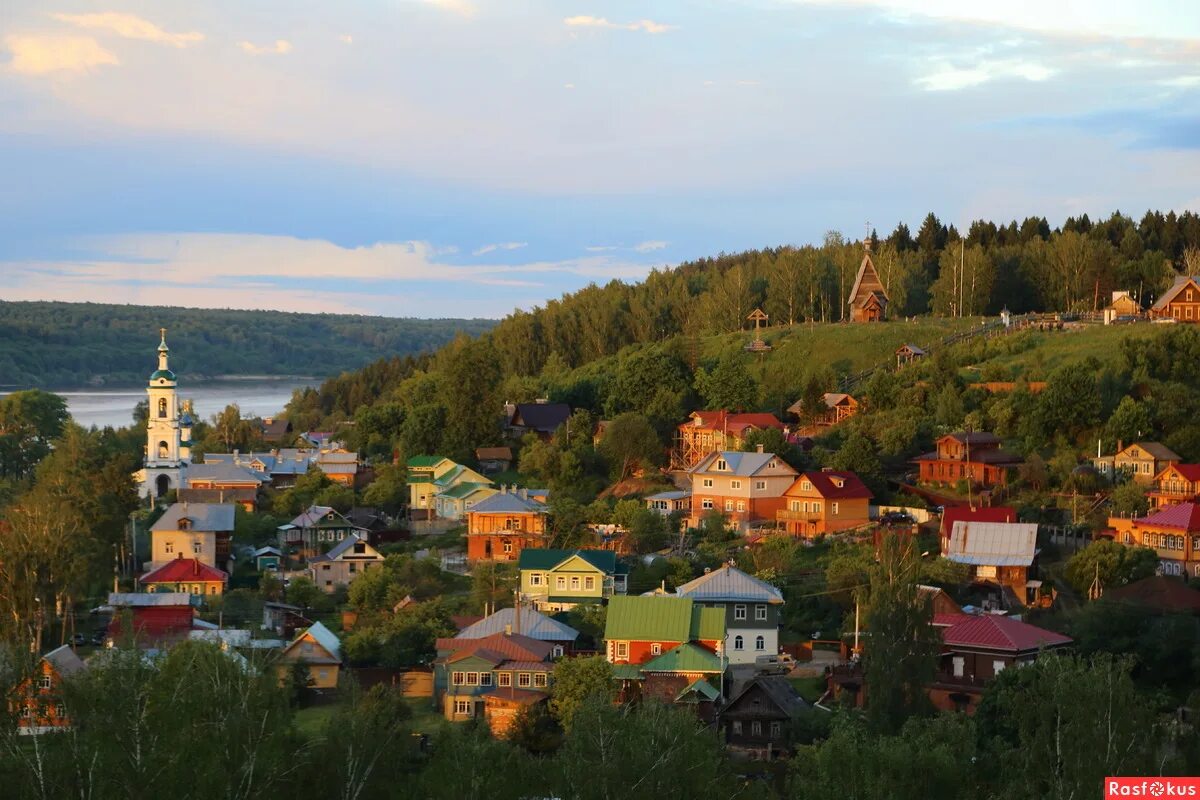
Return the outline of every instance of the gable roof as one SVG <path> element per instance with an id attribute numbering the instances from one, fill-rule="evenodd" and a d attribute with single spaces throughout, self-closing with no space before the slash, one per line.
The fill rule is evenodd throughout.
<path id="1" fill-rule="evenodd" d="M 864 306 L 874 294 L 882 304 L 888 303 L 888 297 L 874 265 L 868 250 L 864 255 L 858 271 L 847 303 L 852 306 Z"/>
<path id="2" fill-rule="evenodd" d="M 577 549 L 573 550 L 538 548 L 524 548 L 520 553 L 518 559 L 518 570 L 552 570 L 573 557 L 579 557 L 595 568 L 607 574 L 617 574 L 619 565 L 614 551 L 589 549 Z"/>
<path id="3" fill-rule="evenodd" d="M 1173 301 L 1180 291 L 1190 283 L 1200 288 L 1200 281 L 1197 277 L 1184 275 L 1182 276 L 1176 276 L 1174 282 L 1152 306 L 1152 310 L 1163 310 Z"/>
<path id="4" fill-rule="evenodd" d="M 143 584 L 192 581 L 199 582 L 227 582 L 229 577 L 227 572 L 205 564 L 198 559 L 192 558 L 177 558 L 141 576 L 138 581 Z"/>
<path id="5" fill-rule="evenodd" d="M 1183 502 L 1162 509 L 1145 517 L 1133 520 L 1136 524 L 1157 527 L 1167 527 L 1191 532 L 1200 530 L 1200 504 L 1192 502 Z"/>
<path id="6" fill-rule="evenodd" d="M 693 643 L 688 642 L 679 645 L 654 658 L 642 665 L 642 672 L 651 672 L 720 673 L 724 671 L 723 660 L 710 651 Z"/>
<path id="7" fill-rule="evenodd" d="M 318 621 L 299 633 L 296 637 L 285 649 L 285 653 L 289 651 L 304 639 L 306 635 L 310 635 L 314 641 L 327 651 L 336 662 L 341 664 L 340 641 L 328 628 Z"/>
<path id="8" fill-rule="evenodd" d="M 906 343 L 897 348 L 896 354 L 900 354 L 906 352 L 912 355 L 917 356 L 927 355 L 927 351 L 920 347 L 914 344 Z"/>
<path id="9" fill-rule="evenodd" d="M 326 506 L 312 505 L 291 521 L 290 525 L 297 528 L 308 528 L 317 526 L 331 513 L 337 518 L 333 521 L 338 524 L 350 525 L 349 521 L 342 515 L 331 507 Z"/>
<path id="10" fill-rule="evenodd" d="M 564 403 L 517 403 L 509 420 L 510 426 L 517 425 L 535 430 L 543 433 L 552 434 L 568 420 L 571 414 L 570 406 Z"/>
<path id="11" fill-rule="evenodd" d="M 514 608 L 504 608 L 484 618 L 475 620 L 466 626 L 453 638 L 458 639 L 480 639 L 496 634 L 503 634 L 507 627 L 518 634 L 532 639 L 559 643 L 575 641 L 580 634 L 577 630 L 529 607 L 521 607 L 519 623 Z"/>
<path id="12" fill-rule="evenodd" d="M 231 504 L 191 503 L 173 503 L 166 511 L 151 527 L 151 531 L 178 531 L 180 519 L 190 519 L 190 530 L 201 532 L 232 532 L 234 528 L 235 507 Z"/>
<path id="13" fill-rule="evenodd" d="M 364 560 L 383 561 L 385 557 L 364 538 L 355 533 L 351 534 L 339 542 L 327 552 L 308 559 L 309 563 L 340 560 L 349 553 L 356 556 L 355 560 Z M 360 555 L 351 553 L 354 545 L 362 543 L 366 552 Z"/>
<path id="14" fill-rule="evenodd" d="M 698 678 L 686 687 L 675 697 L 674 702 L 679 703 L 686 697 L 699 695 L 694 702 L 698 702 L 704 700 L 711 702 L 716 702 L 720 696 L 720 691 L 704 678 Z"/>
<path id="15" fill-rule="evenodd" d="M 724 640 L 725 635 L 725 610 L 719 607 L 707 608 L 694 603 L 691 597 L 649 596 L 619 596 L 610 597 L 604 639 L 620 640 L 688 642 L 697 639 L 712 641 Z"/>
<path id="16" fill-rule="evenodd" d="M 847 471 L 831 471 L 812 471 L 800 473 L 785 494 L 790 493 L 792 488 L 801 485 L 801 481 L 809 481 L 813 491 L 817 492 L 824 498 L 833 500 L 840 499 L 872 499 L 873 494 L 855 473 Z"/>
<path id="17" fill-rule="evenodd" d="M 430 469 L 449 459 L 442 456 L 434 455 L 417 455 L 409 458 L 406 462 L 406 467 L 410 469 Z"/>
<path id="18" fill-rule="evenodd" d="M 726 711 L 735 711 L 740 702 L 754 689 L 758 689 L 776 708 L 780 713 L 788 717 L 795 717 L 810 706 L 787 679 L 779 676 L 757 676 L 746 683 L 740 692 L 730 700 L 726 707 Z"/>
<path id="19" fill-rule="evenodd" d="M 546 513 L 548 509 L 545 505 L 531 497 L 521 497 L 518 493 L 501 491 L 477 503 L 474 507 L 470 509 L 470 513 Z"/>
<path id="20" fill-rule="evenodd" d="M 1041 648 L 1069 644 L 1073 641 L 1070 637 L 1025 623 L 1010 617 L 984 614 L 969 616 L 963 620 L 942 630 L 944 644 L 951 646 L 977 647 L 1016 653 L 1034 651 Z"/>
<path id="21" fill-rule="evenodd" d="M 1159 442 L 1145 441 L 1145 442 L 1133 442 L 1115 455 L 1120 456 L 1135 448 L 1139 448 L 1145 452 L 1156 460 L 1171 461 L 1180 461 L 1181 457 L 1169 448 Z"/>
<path id="22" fill-rule="evenodd" d="M 676 591 L 676 595 L 689 597 L 697 602 L 727 602 L 738 601 L 780 604 L 784 602 L 781 590 L 734 567 L 726 564 L 678 587 Z"/>
<path id="23" fill-rule="evenodd" d="M 1155 479 L 1157 479 L 1167 472 L 1174 470 L 1185 480 L 1192 482 L 1200 481 L 1200 464 L 1180 463 L 1174 463 L 1164 468 Z"/>
<path id="24" fill-rule="evenodd" d="M 475 493 L 482 491 L 489 491 L 496 492 L 500 491 L 489 483 L 463 482 L 442 490 L 437 493 L 439 496 L 451 499 L 464 499 Z"/>
<path id="25" fill-rule="evenodd" d="M 708 454 L 694 465 L 689 471 L 693 473 L 708 472 L 715 464 L 717 460 L 724 459 L 728 467 L 727 471 L 722 469 L 719 473 L 743 477 L 750 477 L 767 467 L 773 460 L 778 467 L 796 474 L 793 468 L 773 453 L 744 452 L 736 451 L 720 451 Z"/>
<path id="26" fill-rule="evenodd" d="M 1030 566 L 1036 554 L 1037 525 L 1032 523 L 1011 523 L 969 522 L 960 520 L 953 524 L 946 556 L 949 560 L 964 564 L 992 566 Z"/>
<path id="27" fill-rule="evenodd" d="M 475 655 L 489 659 L 496 663 L 507 660 L 540 662 L 548 658 L 554 647 L 549 641 L 536 639 L 523 634 L 508 634 L 501 632 L 478 638 L 464 638 L 460 636 L 452 638 L 439 638 L 436 643 L 438 652 L 447 652 L 445 660 L 447 664 Z"/>
<path id="28" fill-rule="evenodd" d="M 70 645 L 63 645 L 42 656 L 42 660 L 48 662 L 61 677 L 67 677 L 84 669 L 86 666 Z"/>
<path id="29" fill-rule="evenodd" d="M 969 506 L 946 506 L 943 511 L 940 526 L 941 535 L 948 536 L 956 521 L 979 522 L 1014 522 L 1018 519 L 1015 509 L 1005 506 L 994 506 L 973 508 Z"/>
<path id="30" fill-rule="evenodd" d="M 1192 588 L 1179 579 L 1166 576 L 1151 576 L 1130 584 L 1104 591 L 1103 600 L 1141 606 L 1163 613 L 1200 613 L 1200 592 Z"/>
<path id="31" fill-rule="evenodd" d="M 243 465 L 227 462 L 188 464 L 182 475 L 186 484 L 194 480 L 263 484 L 269 480 L 268 476 Z"/>
<path id="32" fill-rule="evenodd" d="M 952 439 L 962 444 L 970 446 L 985 445 L 998 445 L 1002 442 L 999 436 L 989 432 L 974 432 L 960 431 L 946 434 L 938 439 L 940 440 L 948 438 Z"/>
<path id="33" fill-rule="evenodd" d="M 762 412 L 731 413 L 721 409 L 711 411 L 694 411 L 689 416 L 689 422 L 682 423 L 680 427 L 689 426 L 718 430 L 737 435 L 741 435 L 748 428 L 784 430 L 784 425 L 774 414 Z"/>

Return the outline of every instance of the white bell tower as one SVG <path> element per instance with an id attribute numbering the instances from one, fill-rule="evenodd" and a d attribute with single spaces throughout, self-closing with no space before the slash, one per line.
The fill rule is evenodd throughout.
<path id="1" fill-rule="evenodd" d="M 181 447 L 180 409 L 178 404 L 176 375 L 168 368 L 169 349 L 165 341 L 165 328 L 162 328 L 158 349 L 158 369 L 150 375 L 147 392 L 149 401 L 144 475 L 141 490 L 142 496 L 157 497 L 180 488 L 182 473 L 188 460 L 188 452 Z M 190 415 L 187 421 L 190 426 Z"/>

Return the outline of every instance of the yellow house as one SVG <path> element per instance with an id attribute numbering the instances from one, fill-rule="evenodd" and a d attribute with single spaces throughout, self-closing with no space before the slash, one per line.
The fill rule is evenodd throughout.
<path id="1" fill-rule="evenodd" d="M 182 557 L 198 560 L 202 563 L 229 572 L 231 557 L 230 540 L 234 529 L 235 509 L 234 504 L 191 503 L 173 503 L 151 527 L 151 570 Z"/>
<path id="2" fill-rule="evenodd" d="M 138 581 L 148 593 L 167 593 L 180 592 L 202 597 L 222 595 L 229 578 L 228 573 L 203 563 L 198 558 L 185 558 L 181 556 L 141 576 Z"/>
<path id="3" fill-rule="evenodd" d="M 281 682 L 286 681 L 292 670 L 297 664 L 304 665 L 308 672 L 307 687 L 314 689 L 333 689 L 337 687 L 340 667 L 342 662 L 339 639 L 320 622 L 315 622 L 301 633 L 282 651 L 277 668 Z"/>
<path id="4" fill-rule="evenodd" d="M 520 552 L 518 563 L 522 599 L 531 601 L 537 610 L 545 612 L 567 611 L 580 603 L 600 603 L 615 594 L 625 594 L 627 589 L 628 568 L 618 561 L 613 551 L 584 549 L 572 550 L 529 548 Z"/>
<path id="5" fill-rule="evenodd" d="M 406 480 L 410 492 L 409 507 L 411 511 L 431 512 L 435 511 L 438 488 L 435 483 L 437 478 L 450 472 L 458 465 L 450 459 L 439 456 L 422 456 L 411 457 L 406 463 L 407 476 Z"/>
<path id="6" fill-rule="evenodd" d="M 1181 457 L 1160 442 L 1135 442 L 1127 447 L 1121 447 L 1119 443 L 1116 455 L 1093 458 L 1093 463 L 1097 470 L 1111 479 L 1123 473 L 1129 475 L 1134 482 L 1143 485 L 1152 485 L 1156 476 L 1168 467 L 1181 461 Z"/>

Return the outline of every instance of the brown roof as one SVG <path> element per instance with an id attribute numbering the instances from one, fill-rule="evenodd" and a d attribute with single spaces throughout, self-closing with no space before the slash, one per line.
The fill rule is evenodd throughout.
<path id="1" fill-rule="evenodd" d="M 1176 296 L 1187 284 L 1200 285 L 1196 277 L 1189 276 L 1177 276 L 1173 284 L 1152 306 L 1152 310 L 1162 310 L 1166 308 L 1168 304 L 1174 300 Z"/>
<path id="2" fill-rule="evenodd" d="M 848 303 L 852 306 L 860 307 L 865 305 L 872 295 L 877 296 L 882 305 L 888 302 L 887 295 L 868 251 L 864 256 L 854 282 Z"/>
<path id="3" fill-rule="evenodd" d="M 1180 461 L 1181 457 L 1169 448 L 1159 442 L 1147 441 L 1144 442 L 1141 441 L 1132 443 L 1122 450 L 1116 455 L 1119 455 L 1134 447 L 1140 448 L 1157 460 L 1168 461 Z"/>
<path id="4" fill-rule="evenodd" d="M 476 459 L 480 461 L 489 460 L 505 460 L 510 461 L 513 459 L 511 448 L 507 447 L 482 447 L 476 449 L 475 453 Z"/>
<path id="5" fill-rule="evenodd" d="M 452 652 L 445 659 L 448 664 L 476 654 L 498 663 L 505 660 L 538 661 L 546 659 L 552 651 L 553 644 L 519 634 L 498 633 L 478 639 L 437 639 L 437 650 L 447 650 Z"/>
<path id="6" fill-rule="evenodd" d="M 1187 612 L 1200 615 L 1200 591 L 1191 588 L 1180 579 L 1163 576 L 1152 576 L 1122 587 L 1106 590 L 1103 596 L 1105 600 L 1141 606 L 1163 613 L 1178 613 Z"/>
<path id="7" fill-rule="evenodd" d="M 790 494 L 792 489 L 805 480 L 809 481 L 815 490 L 824 498 L 833 500 L 844 499 L 870 498 L 874 496 L 856 474 L 848 471 L 808 471 L 800 474 L 792 485 L 784 494 Z"/>

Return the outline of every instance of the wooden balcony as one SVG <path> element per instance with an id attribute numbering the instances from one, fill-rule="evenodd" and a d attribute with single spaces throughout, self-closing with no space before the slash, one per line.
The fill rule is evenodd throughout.
<path id="1" fill-rule="evenodd" d="M 799 522 L 814 523 L 823 521 L 824 517 L 821 512 L 803 511 L 794 511 L 784 509 L 776 512 L 776 520 L 783 522 Z"/>

